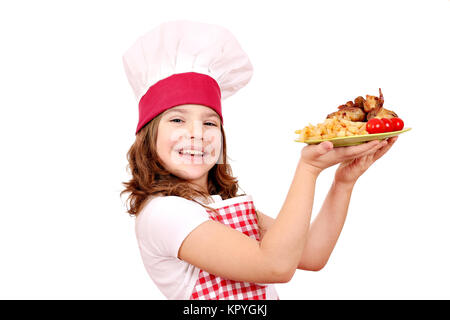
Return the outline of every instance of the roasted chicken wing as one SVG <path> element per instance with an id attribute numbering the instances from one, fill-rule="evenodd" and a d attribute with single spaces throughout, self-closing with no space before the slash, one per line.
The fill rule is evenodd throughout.
<path id="1" fill-rule="evenodd" d="M 337 111 L 332 113 L 327 116 L 327 119 L 334 117 L 341 119 L 357 122 L 364 122 L 369 120 L 374 117 L 381 118 L 389 118 L 398 117 L 396 113 L 383 107 L 384 102 L 384 98 L 380 87 L 378 97 L 369 95 L 366 95 L 366 100 L 362 96 L 358 96 L 354 101 L 349 101 L 345 104 L 339 106 Z"/>
<path id="2" fill-rule="evenodd" d="M 366 99 L 363 103 L 365 112 L 368 113 L 379 108 L 383 107 L 384 102 L 384 98 L 380 87 L 379 90 L 379 97 L 368 95 L 366 95 Z"/>
<path id="3" fill-rule="evenodd" d="M 327 116 L 327 118 L 337 117 L 338 119 L 342 119 L 351 121 L 360 122 L 365 121 L 366 115 L 362 109 L 354 106 L 344 106 L 338 111 L 332 113 Z"/>
<path id="4" fill-rule="evenodd" d="M 373 118 L 391 118 L 398 117 L 398 115 L 394 112 L 383 107 L 380 107 L 376 109 L 371 111 L 367 114 L 367 121 Z"/>

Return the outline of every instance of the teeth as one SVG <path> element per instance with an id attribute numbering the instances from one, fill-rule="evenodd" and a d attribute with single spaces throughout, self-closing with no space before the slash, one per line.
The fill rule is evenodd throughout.
<path id="1" fill-rule="evenodd" d="M 194 150 L 182 150 L 179 152 L 183 154 L 198 155 L 203 155 L 203 152 L 202 151 Z"/>

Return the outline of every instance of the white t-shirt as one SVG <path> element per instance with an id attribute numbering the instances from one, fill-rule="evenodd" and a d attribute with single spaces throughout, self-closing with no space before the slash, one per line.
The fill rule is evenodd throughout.
<path id="1" fill-rule="evenodd" d="M 202 223 L 209 220 L 208 212 L 199 204 L 179 196 L 161 196 L 150 199 L 137 217 L 135 227 L 137 239 L 142 259 L 147 272 L 163 294 L 169 299 L 183 300 L 189 299 L 197 281 L 200 269 L 178 258 L 178 252 L 182 243 L 189 233 Z M 277 299 L 277 294 L 273 284 L 269 284 L 267 288 L 267 299 Z M 223 201 L 220 195 L 212 195 L 211 199 L 214 203 Z M 199 199 L 195 200 L 207 204 Z"/>

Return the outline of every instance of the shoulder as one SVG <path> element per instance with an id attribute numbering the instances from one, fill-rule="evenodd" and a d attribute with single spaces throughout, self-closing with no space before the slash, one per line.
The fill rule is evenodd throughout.
<path id="1" fill-rule="evenodd" d="M 151 225 L 154 227 L 162 227 L 174 223 L 179 223 L 187 219 L 192 219 L 195 217 L 207 217 L 207 213 L 201 205 L 193 201 L 177 196 L 159 196 L 149 199 L 137 217 L 136 222 L 136 227 L 138 228 L 142 225 L 147 226 Z"/>
<path id="2" fill-rule="evenodd" d="M 138 216 L 144 216 L 155 215 L 161 212 L 179 211 L 181 209 L 195 209 L 204 208 L 196 202 L 177 196 L 158 196 L 150 199 L 146 203 Z"/>
<path id="3" fill-rule="evenodd" d="M 177 196 L 163 196 L 156 197 L 147 202 L 137 217 L 135 228 L 137 238 L 141 246 L 158 255 L 177 257 L 179 247 L 186 236 L 196 227 L 200 224 L 209 219 L 208 214 L 204 208 L 199 204 L 193 201 Z"/>

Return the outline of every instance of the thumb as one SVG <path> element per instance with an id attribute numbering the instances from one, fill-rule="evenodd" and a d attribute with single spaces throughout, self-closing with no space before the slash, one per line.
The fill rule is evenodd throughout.
<path id="1" fill-rule="evenodd" d="M 316 147 L 316 151 L 319 155 L 323 155 L 327 153 L 328 152 L 333 149 L 333 143 L 329 141 L 324 141 L 317 145 Z"/>

